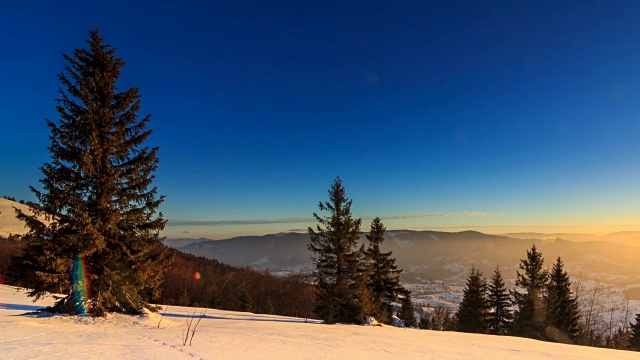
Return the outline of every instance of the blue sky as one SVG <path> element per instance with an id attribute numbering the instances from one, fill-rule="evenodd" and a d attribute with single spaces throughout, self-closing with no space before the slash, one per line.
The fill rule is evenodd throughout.
<path id="1" fill-rule="evenodd" d="M 495 233 L 525 231 L 605 232 L 640 229 L 640 3 L 635 1 L 596 1 L 328 2 L 138 2 L 137 6 L 117 1 L 96 3 L 38 2 L 3 4 L 0 21 L 0 103 L 2 122 L 0 194 L 33 200 L 27 185 L 38 185 L 39 167 L 48 160 L 48 131 L 43 118 L 57 119 L 54 101 L 59 84 L 56 77 L 64 65 L 61 55 L 83 46 L 89 29 L 95 25 L 126 63 L 119 87 L 140 87 L 144 113 L 152 113 L 150 145 L 161 147 L 156 184 L 167 198 L 161 210 L 170 221 L 165 233 L 169 236 L 214 238 L 304 229 L 335 175 L 341 175 L 357 216 L 381 216 L 389 228 L 477 230 Z"/>

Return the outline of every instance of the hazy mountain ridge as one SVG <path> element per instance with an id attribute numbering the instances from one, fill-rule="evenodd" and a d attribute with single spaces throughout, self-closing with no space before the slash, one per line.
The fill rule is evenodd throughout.
<path id="1" fill-rule="evenodd" d="M 527 232 L 523 233 L 510 233 L 504 234 L 504 236 L 521 239 L 535 239 L 544 240 L 559 239 L 577 242 L 598 241 L 603 241 L 617 243 L 632 246 L 640 246 L 640 231 L 622 231 L 620 232 L 616 232 L 604 235 L 583 234 L 567 233 L 555 233 L 551 234 Z"/>
<path id="2" fill-rule="evenodd" d="M 404 230 L 389 230 L 383 245 L 385 251 L 392 250 L 399 266 L 405 269 L 404 277 L 408 280 L 412 278 L 462 280 L 472 264 L 488 275 L 497 264 L 502 267 L 506 278 L 513 278 L 520 260 L 533 243 L 537 245 L 544 256 L 547 264 L 551 264 L 557 256 L 561 256 L 574 277 L 581 273 L 592 278 L 617 277 L 621 283 L 640 284 L 640 276 L 635 265 L 640 263 L 640 246 L 632 246 L 640 232 L 619 232 L 601 236 L 586 234 L 566 234 L 517 233 L 501 235 L 491 235 L 474 231 L 452 232 Z M 176 238 L 164 240 L 166 245 L 192 254 L 218 260 L 231 265 L 250 266 L 259 270 L 294 272 L 307 272 L 311 270 L 311 259 L 307 246 L 309 238 L 307 233 L 280 233 L 261 236 L 245 236 L 222 240 Z M 0 199 L 0 235 L 19 234 L 25 231 L 23 224 L 15 218 L 14 206 L 27 211 L 27 205 L 5 199 Z M 365 242 L 365 232 L 361 236 L 361 242 Z"/>
<path id="3" fill-rule="evenodd" d="M 640 275 L 637 271 L 636 264 L 640 263 L 640 247 L 634 247 L 621 244 L 602 241 L 577 242 L 565 240 L 518 239 L 500 235 L 491 235 L 473 231 L 451 232 L 401 230 L 387 232 L 383 247 L 384 251 L 393 251 L 399 266 L 405 269 L 404 277 L 408 280 L 417 277 L 425 279 L 454 280 L 462 280 L 472 265 L 488 275 L 499 264 L 507 278 L 515 277 L 518 264 L 532 244 L 536 245 L 543 254 L 547 264 L 551 264 L 557 256 L 561 256 L 569 270 L 576 276 L 581 273 L 586 276 L 593 277 L 615 275 L 621 277 L 621 281 L 640 284 Z M 250 236 L 214 241 L 205 241 L 201 239 L 179 249 L 185 252 L 216 259 L 229 264 L 251 266 L 257 269 L 267 269 L 273 271 L 303 271 L 311 269 L 311 259 L 307 247 L 309 240 L 308 233 L 286 233 L 261 236 Z M 361 243 L 365 240 L 365 234 L 361 235 Z"/>

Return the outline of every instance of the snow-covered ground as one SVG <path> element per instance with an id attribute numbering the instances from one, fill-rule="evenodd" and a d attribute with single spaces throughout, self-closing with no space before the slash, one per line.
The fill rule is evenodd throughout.
<path id="1" fill-rule="evenodd" d="M 2 198 L 0 198 L 0 236 L 8 236 L 11 234 L 24 234 L 26 231 L 24 225 L 24 223 L 15 218 L 15 211 L 14 207 L 18 208 L 28 213 L 28 206 L 23 204 Z"/>
<path id="2" fill-rule="evenodd" d="M 28 205 L 2 198 L 0 198 L 0 236 L 8 237 L 10 235 L 22 235 L 27 232 L 24 223 L 16 218 L 15 207 L 27 214 L 32 214 Z M 42 217 L 40 219 L 46 223 L 48 223 L 48 221 Z"/>
<path id="3" fill-rule="evenodd" d="M 149 314 L 139 316 L 115 315 L 99 319 L 85 317 L 24 314 L 51 303 L 51 298 L 34 304 L 24 294 L 9 286 L 0 286 L 0 358 L 7 359 L 413 359 L 550 359 L 640 359 L 640 353 L 548 343 L 519 338 L 395 328 L 386 326 L 325 325 L 315 321 L 307 322 L 303 319 L 216 310 L 208 309 L 194 336 L 192 346 L 183 346 L 182 341 L 187 319 L 195 312 L 193 308 L 169 307 L 161 321 L 161 314 Z"/>

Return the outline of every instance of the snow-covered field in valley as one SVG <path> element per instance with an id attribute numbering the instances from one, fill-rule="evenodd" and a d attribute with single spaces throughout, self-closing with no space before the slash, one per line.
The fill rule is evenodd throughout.
<path id="1" fill-rule="evenodd" d="M 388 326 L 323 325 L 316 321 L 307 322 L 303 319 L 206 309 L 206 315 L 198 326 L 191 345 L 183 346 L 183 335 L 194 309 L 170 306 L 162 319 L 160 314 L 132 316 L 118 314 L 103 318 L 33 314 L 28 313 L 53 302 L 49 298 L 34 304 L 24 294 L 9 286 L 0 286 L 0 358 L 5 359 L 415 359 L 602 359 L 640 359 L 640 353 L 549 343 L 520 338 L 396 328 Z M 195 314 L 200 314 L 203 309 L 197 309 Z"/>

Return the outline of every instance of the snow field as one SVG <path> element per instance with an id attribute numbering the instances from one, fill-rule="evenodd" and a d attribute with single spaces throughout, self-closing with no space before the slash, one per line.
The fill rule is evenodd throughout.
<path id="1" fill-rule="evenodd" d="M 396 328 L 388 326 L 325 325 L 315 320 L 305 321 L 304 319 L 209 309 L 196 330 L 192 346 L 182 346 L 187 321 L 196 310 L 196 317 L 205 309 L 169 306 L 164 315 L 149 313 L 139 316 L 116 314 L 103 318 L 38 314 L 24 315 L 42 306 L 51 305 L 52 298 L 34 303 L 14 287 L 0 286 L 0 358 L 5 359 L 367 359 L 487 359 L 494 360 L 519 358 L 538 359 L 640 359 L 640 353 L 549 343 L 520 338 Z"/>

